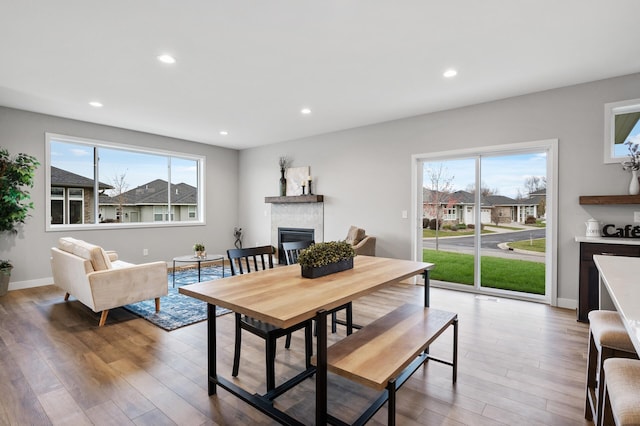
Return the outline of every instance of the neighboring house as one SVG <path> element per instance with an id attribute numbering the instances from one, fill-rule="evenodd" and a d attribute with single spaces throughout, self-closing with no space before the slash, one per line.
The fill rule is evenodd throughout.
<path id="1" fill-rule="evenodd" d="M 470 224 L 474 223 L 476 213 L 475 194 L 462 190 L 449 193 L 436 192 L 423 187 L 423 217 L 432 219 L 436 217 L 437 206 L 439 206 L 440 217 L 444 223 L 457 224 L 461 223 Z M 497 195 L 481 196 L 481 223 L 487 224 L 496 222 L 501 223 L 519 222 L 524 223 L 528 216 L 538 217 L 538 206 L 545 196 L 544 191 L 534 194 L 533 192 L 527 199 L 517 200 L 505 196 Z"/>
<path id="2" fill-rule="evenodd" d="M 189 221 L 198 219 L 198 197 L 197 188 L 184 183 L 174 184 L 169 185 L 167 181 L 161 179 L 157 179 L 115 196 L 100 195 L 100 222 L 151 222 L 168 221 L 170 217 L 172 221 Z M 170 211 L 168 201 L 168 191 L 171 191 Z"/>
<path id="3" fill-rule="evenodd" d="M 79 224 L 91 222 L 94 215 L 94 180 L 59 168 L 51 166 L 51 211 L 50 224 Z M 102 191 L 114 188 L 106 183 L 99 182 L 99 190 Z"/>

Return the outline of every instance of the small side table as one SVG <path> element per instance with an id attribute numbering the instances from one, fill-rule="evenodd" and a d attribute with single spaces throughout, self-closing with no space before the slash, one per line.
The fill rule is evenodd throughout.
<path id="1" fill-rule="evenodd" d="M 197 263 L 198 275 L 198 283 L 201 279 L 201 263 L 204 262 L 218 261 L 222 261 L 222 276 L 224 279 L 224 255 L 218 254 L 209 254 L 204 257 L 197 257 L 193 255 L 178 256 L 173 258 L 173 267 L 172 286 L 175 287 L 175 282 L 176 262 Z"/>

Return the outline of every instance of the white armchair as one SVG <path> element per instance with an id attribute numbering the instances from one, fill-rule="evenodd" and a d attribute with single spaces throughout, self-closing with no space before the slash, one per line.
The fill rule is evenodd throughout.
<path id="1" fill-rule="evenodd" d="M 51 249 L 51 265 L 54 283 L 66 292 L 65 301 L 72 295 L 95 312 L 101 312 L 99 326 L 104 326 L 110 309 L 149 299 L 155 298 L 156 311 L 160 311 L 160 297 L 167 295 L 168 291 L 166 263 L 161 261 L 137 265 L 132 264 L 118 260 L 116 252 L 107 252 L 100 247 L 81 240 L 66 237 L 59 239 L 58 246 Z"/>

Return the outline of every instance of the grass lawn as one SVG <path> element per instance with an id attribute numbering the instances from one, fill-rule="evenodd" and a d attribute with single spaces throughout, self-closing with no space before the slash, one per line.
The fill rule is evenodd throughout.
<path id="1" fill-rule="evenodd" d="M 508 243 L 508 246 L 515 249 L 519 249 L 544 253 L 546 249 L 545 245 L 546 243 L 546 238 L 541 238 L 543 239 L 524 240 Z"/>
<path id="2" fill-rule="evenodd" d="M 514 259 L 507 259 L 488 256 L 481 256 L 482 271 L 481 278 L 482 286 L 486 287 L 516 291 L 534 294 L 545 294 L 545 264 L 541 263 Z M 430 272 L 431 279 L 473 285 L 474 279 L 474 268 L 472 255 L 424 249 L 423 254 L 423 261 L 435 264 L 435 268 Z"/>

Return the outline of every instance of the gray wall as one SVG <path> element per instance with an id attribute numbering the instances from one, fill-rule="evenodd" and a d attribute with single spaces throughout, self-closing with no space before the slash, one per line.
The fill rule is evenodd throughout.
<path id="1" fill-rule="evenodd" d="M 604 103 L 640 98 L 640 73 L 627 76 L 563 88 L 462 108 L 241 151 L 240 156 L 240 175 L 239 224 L 244 228 L 245 244 L 270 244 L 269 205 L 264 203 L 264 197 L 278 194 L 278 157 L 287 156 L 293 159 L 293 166 L 310 166 L 314 180 L 314 193 L 325 195 L 325 240 L 343 239 L 350 224 L 364 227 L 370 234 L 378 237 L 377 255 L 411 259 L 411 220 L 401 218 L 401 210 L 411 211 L 411 155 L 416 154 L 551 139 L 559 139 L 558 248 L 558 298 L 560 306 L 575 306 L 578 288 L 578 245 L 574 240 L 575 235 L 585 235 L 585 220 L 591 217 L 618 223 L 633 223 L 633 210 L 640 210 L 640 206 L 580 206 L 577 199 L 581 195 L 609 195 L 626 193 L 630 176 L 618 164 L 603 164 Z"/>
<path id="2" fill-rule="evenodd" d="M 80 238 L 118 252 L 121 259 L 135 263 L 159 260 L 170 261 L 172 257 L 190 253 L 195 242 L 204 242 L 209 253 L 225 253 L 226 249 L 233 246 L 233 228 L 237 225 L 238 209 L 238 151 L 138 132 L 12 109 L 0 107 L 0 145 L 7 148 L 11 154 L 22 152 L 35 156 L 42 163 L 36 172 L 35 185 L 30 194 L 35 208 L 18 234 L 14 236 L 5 233 L 0 236 L 0 259 L 11 259 L 14 266 L 11 279 L 10 289 L 50 283 L 49 249 L 56 244 L 57 239 L 63 236 Z M 206 156 L 206 226 L 188 226 L 138 229 L 69 231 L 45 232 L 45 132 L 67 135 Z M 147 257 L 142 255 L 144 247 L 150 250 Z"/>

